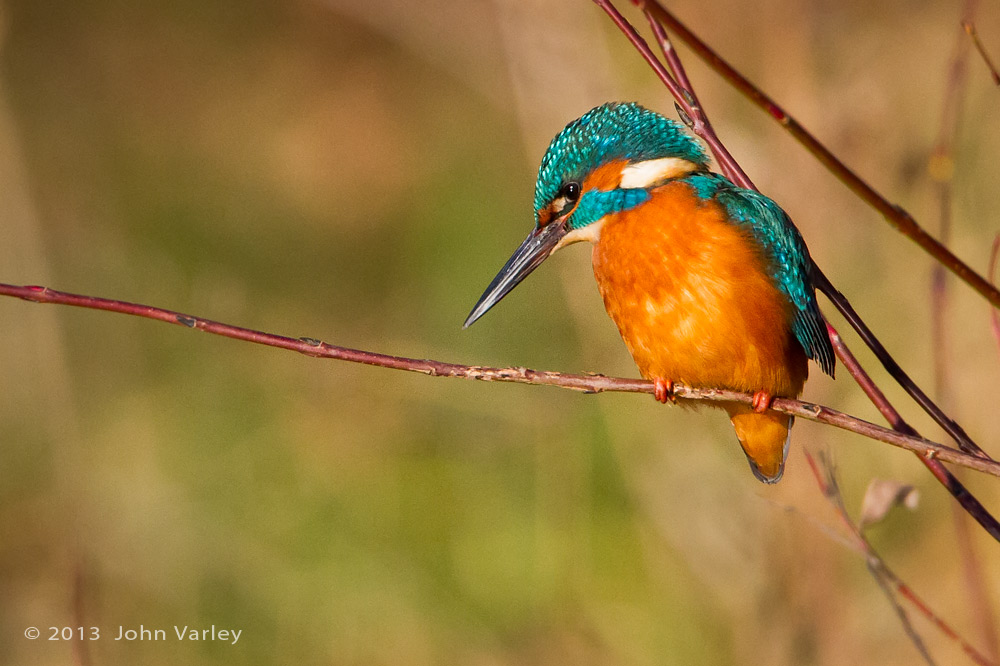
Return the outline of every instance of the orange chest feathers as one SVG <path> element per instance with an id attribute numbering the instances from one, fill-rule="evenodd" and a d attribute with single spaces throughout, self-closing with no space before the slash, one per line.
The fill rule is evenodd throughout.
<path id="1" fill-rule="evenodd" d="M 634 209 L 606 218 L 593 251 L 594 272 L 607 310 L 617 326 L 643 376 L 674 381 L 693 386 L 728 388 L 743 391 L 766 390 L 777 396 L 799 396 L 807 374 L 806 357 L 791 331 L 793 308 L 768 275 L 760 249 L 748 234 L 726 221 L 720 205 L 699 200 L 690 185 L 674 182 L 657 189 L 649 201 Z"/>

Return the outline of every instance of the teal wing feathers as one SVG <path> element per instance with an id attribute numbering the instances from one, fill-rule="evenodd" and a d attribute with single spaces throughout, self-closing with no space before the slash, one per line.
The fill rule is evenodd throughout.
<path id="1" fill-rule="evenodd" d="M 697 173 L 686 178 L 703 199 L 713 198 L 724 207 L 734 223 L 748 228 L 764 249 L 771 261 L 772 276 L 778 288 L 796 308 L 795 318 L 792 326 L 794 335 L 808 357 L 816 361 L 827 375 L 834 376 L 835 356 L 816 299 L 814 286 L 811 279 L 812 261 L 805 243 L 798 231 L 785 212 L 771 199 L 755 191 L 737 187 L 721 175 L 709 173 Z"/>

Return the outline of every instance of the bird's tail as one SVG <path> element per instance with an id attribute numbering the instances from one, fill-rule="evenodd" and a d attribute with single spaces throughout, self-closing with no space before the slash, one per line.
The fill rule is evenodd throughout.
<path id="1" fill-rule="evenodd" d="M 726 407 L 740 443 L 756 478 L 764 483 L 773 484 L 778 482 L 782 476 L 790 438 L 789 432 L 794 419 L 790 416 L 770 411 L 763 413 L 754 412 L 749 406 L 739 404 Z"/>

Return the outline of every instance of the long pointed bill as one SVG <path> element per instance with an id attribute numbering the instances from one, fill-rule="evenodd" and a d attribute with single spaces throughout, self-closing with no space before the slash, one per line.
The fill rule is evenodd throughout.
<path id="1" fill-rule="evenodd" d="M 556 220 L 543 227 L 532 231 L 513 254 L 486 289 L 464 323 L 463 328 L 467 328 L 471 325 L 512 290 L 548 257 L 567 231 L 565 220 Z"/>

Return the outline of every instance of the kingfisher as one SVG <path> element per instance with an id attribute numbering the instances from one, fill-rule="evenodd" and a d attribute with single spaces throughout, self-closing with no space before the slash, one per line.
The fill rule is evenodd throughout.
<path id="1" fill-rule="evenodd" d="M 656 400 L 678 402 L 673 395 L 674 382 L 697 388 L 720 388 L 753 394 L 753 404 L 715 403 L 727 412 L 754 476 L 764 483 L 776 483 L 783 474 L 793 417 L 769 410 L 773 397 L 799 397 L 807 378 L 809 358 L 832 378 L 835 357 L 816 299 L 811 256 L 797 228 L 777 203 L 758 192 L 737 186 L 711 169 L 704 148 L 677 122 L 634 103 L 603 103 L 567 125 L 551 142 L 539 167 L 534 196 L 534 227 L 491 282 L 463 324 L 467 329 L 556 251 L 576 242 L 591 242 L 593 270 L 601 296 L 642 376 L 654 382 Z"/>

